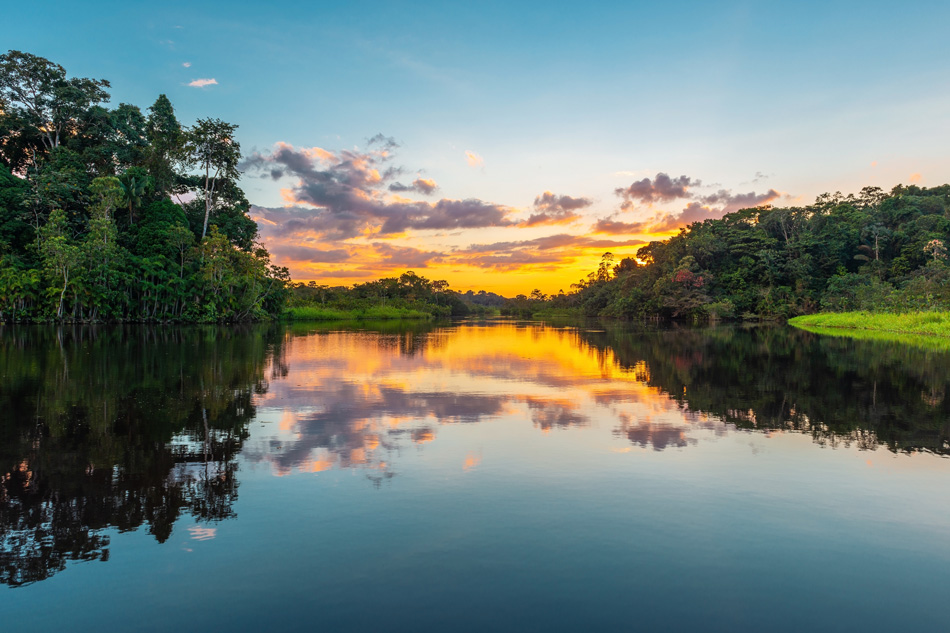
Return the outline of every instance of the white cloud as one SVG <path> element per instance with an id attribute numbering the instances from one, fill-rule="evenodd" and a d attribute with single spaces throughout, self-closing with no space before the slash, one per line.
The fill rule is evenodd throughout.
<path id="1" fill-rule="evenodd" d="M 472 151 L 466 151 L 465 153 L 466 159 L 469 165 L 473 167 L 481 166 L 484 162 L 484 160 L 481 156 L 476 153 Z"/>
<path id="2" fill-rule="evenodd" d="M 188 86 L 202 88 L 211 85 L 217 85 L 218 83 L 216 79 L 212 78 L 203 78 L 201 79 L 197 79 L 189 83 Z"/>
<path id="3" fill-rule="evenodd" d="M 186 68 L 190 68 L 192 64 L 191 62 L 185 62 L 181 65 Z"/>

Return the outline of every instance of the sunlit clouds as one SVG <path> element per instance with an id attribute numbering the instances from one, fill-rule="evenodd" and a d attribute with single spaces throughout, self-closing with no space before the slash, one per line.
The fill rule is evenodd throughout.
<path id="1" fill-rule="evenodd" d="M 478 154 L 472 151 L 467 150 L 465 153 L 466 160 L 469 166 L 474 167 L 478 167 L 484 165 L 484 159 Z"/>
<path id="2" fill-rule="evenodd" d="M 542 195 L 536 197 L 533 206 L 534 212 L 520 226 L 528 227 L 549 224 L 564 224 L 571 223 L 580 218 L 577 211 L 591 206 L 592 202 L 589 198 L 576 198 L 565 195 L 558 196 L 549 191 L 545 191 Z"/>
<path id="3" fill-rule="evenodd" d="M 189 87 L 205 88 L 205 87 L 218 84 L 217 80 L 213 78 L 203 78 L 194 80 L 187 84 Z"/>
<path id="4" fill-rule="evenodd" d="M 278 141 L 270 151 L 255 151 L 240 164 L 247 177 L 255 178 L 280 191 L 284 207 L 251 206 L 251 215 L 259 224 L 261 238 L 278 264 L 288 266 L 294 279 L 333 285 L 346 285 L 412 270 L 431 279 L 446 279 L 455 290 L 484 289 L 514 296 L 538 288 L 551 294 L 584 277 L 608 250 L 618 259 L 635 255 L 637 248 L 693 222 L 719 217 L 743 207 L 767 204 L 781 196 L 778 191 L 735 193 L 728 189 L 703 187 L 701 179 L 685 175 L 672 177 L 660 171 L 653 177 L 639 178 L 600 197 L 548 189 L 536 195 L 524 206 L 477 198 L 451 198 L 433 177 L 422 175 L 425 164 L 409 169 L 397 159 L 401 144 L 379 133 L 360 147 L 345 149 L 301 147 Z M 466 153 L 469 163 L 481 165 L 481 158 L 472 151 Z"/>

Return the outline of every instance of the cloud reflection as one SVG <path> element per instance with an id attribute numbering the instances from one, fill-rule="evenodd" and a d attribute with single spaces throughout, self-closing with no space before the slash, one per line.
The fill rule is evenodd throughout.
<path id="1" fill-rule="evenodd" d="M 410 347 L 401 335 L 345 331 L 311 333 L 288 340 L 283 361 L 293 369 L 287 380 L 274 382 L 259 404 L 263 412 L 273 409 L 280 428 L 267 443 L 244 451 L 251 460 L 269 463 L 276 475 L 358 468 L 392 477 L 401 447 L 434 443 L 444 425 L 503 420 L 505 424 L 527 423 L 543 432 L 609 428 L 636 447 L 662 450 L 693 445 L 697 430 L 724 432 L 725 422 L 700 418 L 682 409 L 664 393 L 648 384 L 649 370 L 643 366 L 623 369 L 610 352 L 587 345 L 577 330 L 498 323 L 489 327 L 466 325 L 413 335 Z"/>

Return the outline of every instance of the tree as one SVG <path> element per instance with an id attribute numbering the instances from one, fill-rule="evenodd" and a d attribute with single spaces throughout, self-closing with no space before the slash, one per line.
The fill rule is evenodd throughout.
<path id="1" fill-rule="evenodd" d="M 138 167 L 133 167 L 124 172 L 119 179 L 122 193 L 123 202 L 128 205 L 129 215 L 129 223 L 133 225 L 133 207 L 140 206 L 145 195 L 149 183 L 149 179 L 144 170 Z"/>
<path id="2" fill-rule="evenodd" d="M 149 145 L 146 151 L 145 164 L 153 180 L 155 192 L 161 197 L 166 195 L 176 186 L 176 176 L 175 165 L 181 157 L 184 144 L 183 130 L 175 115 L 173 106 L 165 94 L 161 93 L 149 110 L 146 126 L 146 135 Z"/>
<path id="3" fill-rule="evenodd" d="M 234 182 L 240 175 L 237 165 L 240 159 L 240 145 L 233 137 L 238 126 L 216 119 L 199 119 L 185 135 L 185 153 L 189 162 L 197 166 L 203 173 L 203 182 L 202 197 L 205 209 L 201 238 L 206 237 L 210 215 L 217 205 L 217 196 L 225 182 Z"/>
<path id="4" fill-rule="evenodd" d="M 97 319 L 99 310 L 109 310 L 119 303 L 109 294 L 113 287 L 113 279 L 116 274 L 115 265 L 120 249 L 117 238 L 117 231 L 113 217 L 113 213 L 122 199 L 122 190 L 120 180 L 111 176 L 94 179 L 89 189 L 96 201 L 92 206 L 88 232 L 82 243 L 81 252 L 86 290 L 91 296 L 92 319 Z"/>
<path id="5" fill-rule="evenodd" d="M 55 209 L 50 215 L 48 221 L 40 230 L 40 252 L 46 272 L 51 282 L 62 285 L 60 292 L 57 314 L 57 318 L 62 318 L 64 311 L 64 302 L 66 293 L 80 258 L 79 249 L 68 240 L 68 225 L 65 212 L 61 209 Z"/>
<path id="6" fill-rule="evenodd" d="M 90 106 L 109 100 L 109 95 L 104 89 L 110 86 L 109 81 L 84 78 L 67 78 L 63 67 L 44 58 L 27 53 L 12 50 L 0 57 L 0 96 L 25 124 L 40 132 L 40 137 L 47 151 L 59 147 L 65 136 L 76 130 L 77 122 Z"/>
<path id="7" fill-rule="evenodd" d="M 934 262 L 947 258 L 947 249 L 942 240 L 936 239 L 932 239 L 924 246 L 924 251 L 932 256 Z"/>

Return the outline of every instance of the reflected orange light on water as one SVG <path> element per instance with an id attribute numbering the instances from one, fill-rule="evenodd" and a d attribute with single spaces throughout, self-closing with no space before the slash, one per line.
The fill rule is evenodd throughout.
<path id="1" fill-rule="evenodd" d="M 690 431 L 701 428 L 722 432 L 723 422 L 682 411 L 668 395 L 648 384 L 650 370 L 642 362 L 631 368 L 622 368 L 613 353 L 586 344 L 577 329 L 511 323 L 488 326 L 469 325 L 435 330 L 428 334 L 384 334 L 354 331 L 320 332 L 288 337 L 281 362 L 292 368 L 292 380 L 274 381 L 267 393 L 259 396 L 259 406 L 279 411 L 280 451 L 261 453 L 261 459 L 272 461 L 276 475 L 295 471 L 322 472 L 332 468 L 386 468 L 388 456 L 404 440 L 420 445 L 436 441 L 440 425 L 502 419 L 514 424 L 521 419 L 546 434 L 558 429 L 612 428 L 614 438 L 624 438 L 633 446 L 658 450 L 691 444 Z M 462 470 L 476 467 L 481 457 L 469 454 Z"/>

